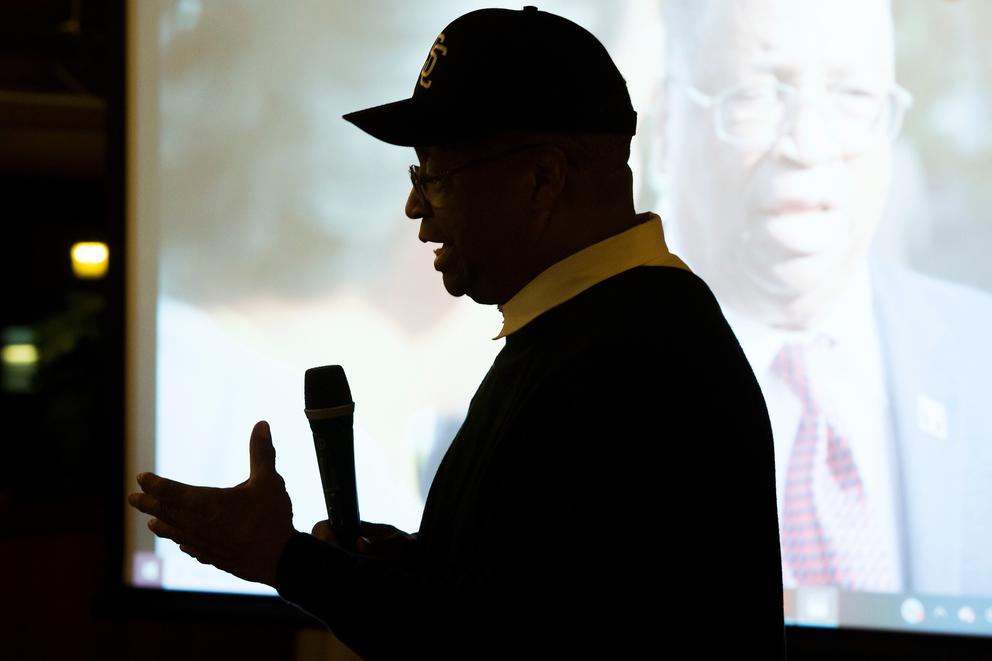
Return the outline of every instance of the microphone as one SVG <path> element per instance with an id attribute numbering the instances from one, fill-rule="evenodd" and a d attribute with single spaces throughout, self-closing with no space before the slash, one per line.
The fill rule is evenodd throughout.
<path id="1" fill-rule="evenodd" d="M 354 457 L 353 420 L 354 404 L 343 368 L 339 364 L 308 369 L 305 373 L 305 410 L 312 432 L 328 518 L 340 546 L 353 550 L 358 533 L 359 517 Z"/>

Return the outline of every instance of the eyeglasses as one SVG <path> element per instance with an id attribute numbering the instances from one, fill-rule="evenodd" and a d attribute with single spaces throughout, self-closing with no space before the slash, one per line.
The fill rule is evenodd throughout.
<path id="1" fill-rule="evenodd" d="M 800 107 L 800 90 L 794 86 L 776 81 L 740 84 L 728 88 L 713 96 L 704 93 L 685 81 L 670 79 L 669 83 L 683 86 L 689 99 L 700 107 L 713 110 L 715 132 L 719 139 L 732 144 L 756 147 L 769 146 L 793 129 Z M 834 140 L 846 153 L 856 153 L 867 148 L 873 140 L 882 137 L 893 141 L 901 129 L 905 113 L 912 104 L 912 94 L 897 84 L 881 90 L 842 84 L 829 86 L 820 100 L 830 111 L 824 117 Z"/>
<path id="2" fill-rule="evenodd" d="M 429 204 L 428 193 L 428 186 L 446 179 L 469 168 L 527 150 L 538 147 L 547 146 L 540 144 L 527 144 L 505 151 L 471 160 L 448 169 L 440 173 L 432 175 L 421 175 L 421 167 L 417 165 L 409 165 L 409 172 L 412 184 L 417 193 L 424 202 Z"/>

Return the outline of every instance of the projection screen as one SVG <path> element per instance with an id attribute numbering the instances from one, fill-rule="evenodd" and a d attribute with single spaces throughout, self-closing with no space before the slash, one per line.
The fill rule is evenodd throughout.
<path id="1" fill-rule="evenodd" d="M 992 635 L 992 425 L 990 375 L 992 203 L 992 70 L 988 65 L 992 7 L 983 2 L 901 2 L 757 0 L 694 2 L 560 0 L 539 6 L 585 25 L 607 46 L 625 77 L 639 118 L 631 159 L 638 211 L 659 211 L 670 247 L 713 288 L 763 388 L 775 436 L 786 612 L 789 623 Z M 248 437 L 254 422 L 268 419 L 300 531 L 326 517 L 310 432 L 303 413 L 303 373 L 316 365 L 343 364 L 354 394 L 357 477 L 362 518 L 416 531 L 432 475 L 501 343 L 499 310 L 445 293 L 429 246 L 417 240 L 418 223 L 403 216 L 414 150 L 381 144 L 340 119 L 343 113 L 409 96 L 436 33 L 459 14 L 492 3 L 295 0 L 291 2 L 159 0 L 129 4 L 128 223 L 128 452 L 124 494 L 143 469 L 196 485 L 234 486 L 248 476 Z M 145 517 L 128 512 L 125 583 L 147 589 L 262 594 L 274 592 L 199 563 L 145 529 Z M 814 480 L 820 522 L 843 564 L 833 581 L 806 583 L 788 546 L 796 519 L 795 438 L 805 424 L 823 432 Z M 779 369 L 783 346 L 803 346 L 801 379 Z"/>

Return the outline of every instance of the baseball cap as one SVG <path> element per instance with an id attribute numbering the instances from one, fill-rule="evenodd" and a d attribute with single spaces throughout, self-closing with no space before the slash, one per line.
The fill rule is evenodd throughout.
<path id="1" fill-rule="evenodd" d="M 419 73 L 410 98 L 346 114 L 342 117 L 381 141 L 402 146 L 426 146 L 450 144 L 514 130 L 580 133 L 615 133 L 633 136 L 637 121 L 623 77 L 600 41 L 584 28 L 564 18 L 527 5 L 523 10 L 479 9 L 453 20 L 436 38 Z"/>

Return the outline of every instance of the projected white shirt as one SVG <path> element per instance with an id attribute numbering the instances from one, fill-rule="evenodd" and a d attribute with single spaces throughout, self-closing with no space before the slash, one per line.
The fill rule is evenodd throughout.
<path id="1" fill-rule="evenodd" d="M 870 577 L 858 576 L 854 588 L 874 592 L 897 592 L 902 590 L 902 550 L 899 543 L 898 508 L 894 461 L 895 456 L 885 384 L 885 372 L 879 345 L 869 277 L 866 267 L 852 284 L 821 317 L 815 328 L 801 332 L 769 327 L 737 313 L 726 305 L 724 310 L 754 370 L 766 400 L 774 434 L 780 526 L 784 518 L 783 508 L 788 462 L 802 414 L 802 404 L 792 389 L 771 367 L 782 346 L 792 343 L 807 347 L 809 380 L 814 398 L 848 443 L 878 529 L 872 533 L 872 540 L 858 539 L 844 528 L 849 523 L 821 506 L 820 516 L 826 533 L 837 544 L 869 544 L 881 569 Z M 783 582 L 785 588 L 797 588 L 797 579 L 784 561 Z"/>

